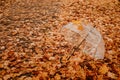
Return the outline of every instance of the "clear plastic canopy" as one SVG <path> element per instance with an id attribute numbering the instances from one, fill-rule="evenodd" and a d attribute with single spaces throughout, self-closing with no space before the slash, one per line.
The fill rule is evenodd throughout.
<path id="1" fill-rule="evenodd" d="M 81 23 L 80 21 L 75 21 L 71 22 L 64 26 L 63 27 L 61 30 L 61 32 L 64 36 L 66 41 L 70 42 L 73 46 L 79 46 L 84 53 L 87 54 L 96 59 L 103 59 L 104 57 L 105 50 L 104 43 L 103 39 L 100 33 L 101 32 L 98 32 L 95 28 L 88 24 Z"/>

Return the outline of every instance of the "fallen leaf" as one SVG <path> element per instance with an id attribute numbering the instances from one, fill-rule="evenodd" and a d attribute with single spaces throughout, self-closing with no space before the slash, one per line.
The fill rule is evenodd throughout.
<path id="1" fill-rule="evenodd" d="M 83 26 L 82 26 L 80 21 L 72 21 L 73 24 L 77 25 L 77 29 L 79 30 L 83 30 Z"/>
<path id="2" fill-rule="evenodd" d="M 107 76 L 113 79 L 117 79 L 116 75 L 114 73 L 110 72 L 109 71 L 107 75 L 109 75 Z"/>
<path id="3" fill-rule="evenodd" d="M 15 29 L 14 31 L 11 32 L 13 33 L 11 33 L 13 36 L 17 34 L 18 33 Z"/>
<path id="4" fill-rule="evenodd" d="M 104 64 L 100 67 L 99 72 L 101 74 L 106 74 L 107 73 L 109 69 L 106 64 Z"/>
<path id="5" fill-rule="evenodd" d="M 56 74 L 55 79 L 56 80 L 60 80 L 61 78 L 59 74 Z"/>
<path id="6" fill-rule="evenodd" d="M 39 54 L 43 52 L 37 47 L 35 47 L 35 51 L 38 55 Z"/>
<path id="7" fill-rule="evenodd" d="M 103 80 L 103 75 L 98 75 L 97 78 L 97 80 Z"/>
<path id="8" fill-rule="evenodd" d="M 63 3 L 65 6 L 69 6 L 74 3 L 78 1 L 79 0 L 64 0 Z"/>
<path id="9" fill-rule="evenodd" d="M 80 24 L 80 21 L 74 21 L 76 20 L 72 21 L 72 23 L 77 25 Z"/>
<path id="10" fill-rule="evenodd" d="M 0 68 L 3 68 L 3 64 L 0 63 Z"/>
<path id="11" fill-rule="evenodd" d="M 79 25 L 78 28 L 78 30 L 83 30 L 83 26 L 81 25 Z"/>

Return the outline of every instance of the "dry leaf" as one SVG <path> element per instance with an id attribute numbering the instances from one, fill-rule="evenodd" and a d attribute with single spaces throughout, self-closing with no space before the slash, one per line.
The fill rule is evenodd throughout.
<path id="1" fill-rule="evenodd" d="M 79 74 L 80 77 L 81 75 L 81 79 L 85 80 L 86 78 L 86 74 L 85 70 L 81 68 L 77 73 Z"/>
<path id="2" fill-rule="evenodd" d="M 80 21 L 77 21 L 73 20 L 72 23 L 77 25 L 80 24 Z"/>
<path id="3" fill-rule="evenodd" d="M 31 79 L 36 80 L 40 80 L 39 77 L 40 76 L 35 76 Z"/>
<path id="4" fill-rule="evenodd" d="M 55 80 L 61 80 L 61 78 L 59 74 L 56 74 L 55 76 Z"/>
<path id="5" fill-rule="evenodd" d="M 119 57 L 120 57 L 119 53 L 120 49 L 118 49 L 119 47 L 120 36 L 119 29 L 120 29 L 119 24 L 120 20 L 118 16 L 119 16 L 119 5 L 114 2 L 119 0 L 85 0 L 12 0 L 12 5 L 8 4 L 11 0 L 0 0 L 0 2 L 2 1 L 2 6 L 0 6 L 0 25 L 1 23 L 0 30 L 0 80 L 8 80 L 13 78 L 14 77 L 18 77 L 14 79 L 22 80 L 26 79 L 27 80 L 57 80 L 62 79 L 69 80 L 70 78 L 74 80 L 101 80 L 105 79 L 107 80 L 111 79 L 120 80 L 120 64 L 119 66 L 120 61 Z M 64 40 L 64 36 L 61 38 L 58 32 L 64 24 L 66 24 L 72 21 L 73 20 L 77 21 L 72 23 L 77 24 L 76 29 L 81 30 L 83 30 L 84 26 L 78 25 L 80 22 L 76 20 L 85 20 L 83 19 L 87 19 L 85 23 L 86 25 L 88 20 L 89 21 L 101 32 L 104 38 L 106 47 L 106 52 L 109 54 L 105 54 L 105 60 L 95 61 L 88 57 L 83 55 L 79 56 L 80 50 L 76 50 L 75 55 L 74 53 L 68 61 L 67 59 L 70 54 L 69 53 L 72 48 L 72 44 L 70 44 Z M 22 73 L 26 73 L 24 72 L 33 72 L 31 75 L 22 75 Z M 104 64 L 109 64 L 109 67 L 108 67 Z M 109 72 L 109 68 L 112 71 L 113 72 Z M 86 62 L 90 63 L 87 66 Z M 57 18 L 56 16 L 60 16 L 60 19 L 59 17 Z M 22 37 L 26 37 L 23 40 Z M 34 72 L 32 71 L 36 71 L 38 72 Z M 62 4 L 65 3 L 65 5 Z M 75 2 L 78 1 L 80 2 Z M 51 32 L 53 33 L 48 33 Z M 112 64 L 115 63 L 114 65 Z"/>
<path id="6" fill-rule="evenodd" d="M 77 0 L 63 0 L 63 4 L 66 6 L 68 6 L 74 3 L 75 2 L 79 1 Z"/>
<path id="7" fill-rule="evenodd" d="M 48 73 L 47 72 L 43 72 L 42 75 L 42 77 L 47 77 L 48 75 Z"/>
<path id="8" fill-rule="evenodd" d="M 9 51 L 8 54 L 10 56 L 14 54 L 14 51 Z"/>
<path id="9" fill-rule="evenodd" d="M 35 51 L 37 54 L 41 54 L 42 52 L 39 47 L 35 47 Z"/>
<path id="10" fill-rule="evenodd" d="M 10 33 L 13 35 L 13 36 L 17 34 L 18 32 L 15 30 Z"/>
<path id="11" fill-rule="evenodd" d="M 3 68 L 3 64 L 0 63 L 0 68 Z"/>
<path id="12" fill-rule="evenodd" d="M 117 79 L 116 75 L 114 73 L 110 72 L 109 71 L 107 75 L 109 75 L 107 76 L 113 79 Z"/>
<path id="13" fill-rule="evenodd" d="M 103 80 L 103 75 L 98 75 L 97 78 L 97 80 Z"/>
<path id="14" fill-rule="evenodd" d="M 72 21 L 73 24 L 77 25 L 77 29 L 79 30 L 83 30 L 83 25 L 82 27 L 81 21 Z"/>
<path id="15" fill-rule="evenodd" d="M 78 30 L 83 30 L 83 26 L 81 24 L 79 27 L 78 25 Z"/>
<path id="16" fill-rule="evenodd" d="M 0 73 L 1 74 L 0 77 L 1 77 L 6 74 L 6 71 L 5 70 L 1 70 Z"/>
<path id="17" fill-rule="evenodd" d="M 106 74 L 107 73 L 109 69 L 106 64 L 104 64 L 100 67 L 99 72 L 101 74 Z"/>

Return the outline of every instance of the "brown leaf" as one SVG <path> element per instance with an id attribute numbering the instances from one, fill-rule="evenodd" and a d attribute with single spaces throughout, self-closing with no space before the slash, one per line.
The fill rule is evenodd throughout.
<path id="1" fill-rule="evenodd" d="M 14 51 L 9 51 L 8 54 L 10 56 L 12 56 L 14 53 Z"/>
<path id="2" fill-rule="evenodd" d="M 0 68 L 4 67 L 2 66 L 4 65 L 0 63 Z"/>
<path id="3" fill-rule="evenodd" d="M 5 72 L 7 71 L 3 70 L 1 71 L 0 72 L 0 77 L 1 77 L 7 73 Z"/>
<path id="4" fill-rule="evenodd" d="M 39 54 L 43 52 L 37 47 L 35 47 L 35 50 L 37 54 Z"/>
<path id="5" fill-rule="evenodd" d="M 14 31 L 11 32 L 13 33 L 11 33 L 13 36 L 17 34 L 18 33 L 15 29 Z"/>

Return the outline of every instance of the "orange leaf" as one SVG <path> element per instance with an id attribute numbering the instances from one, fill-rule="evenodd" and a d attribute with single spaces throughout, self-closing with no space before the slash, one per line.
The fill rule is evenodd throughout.
<path id="1" fill-rule="evenodd" d="M 107 73 L 109 69 L 106 64 L 104 64 L 100 67 L 99 72 L 101 74 L 106 74 Z"/>
<path id="2" fill-rule="evenodd" d="M 78 30 L 83 30 L 83 26 L 81 24 L 78 28 Z"/>
<path id="3" fill-rule="evenodd" d="M 80 30 L 83 30 L 83 26 L 82 26 L 80 21 L 73 21 L 71 22 L 79 27 L 76 29 Z"/>

